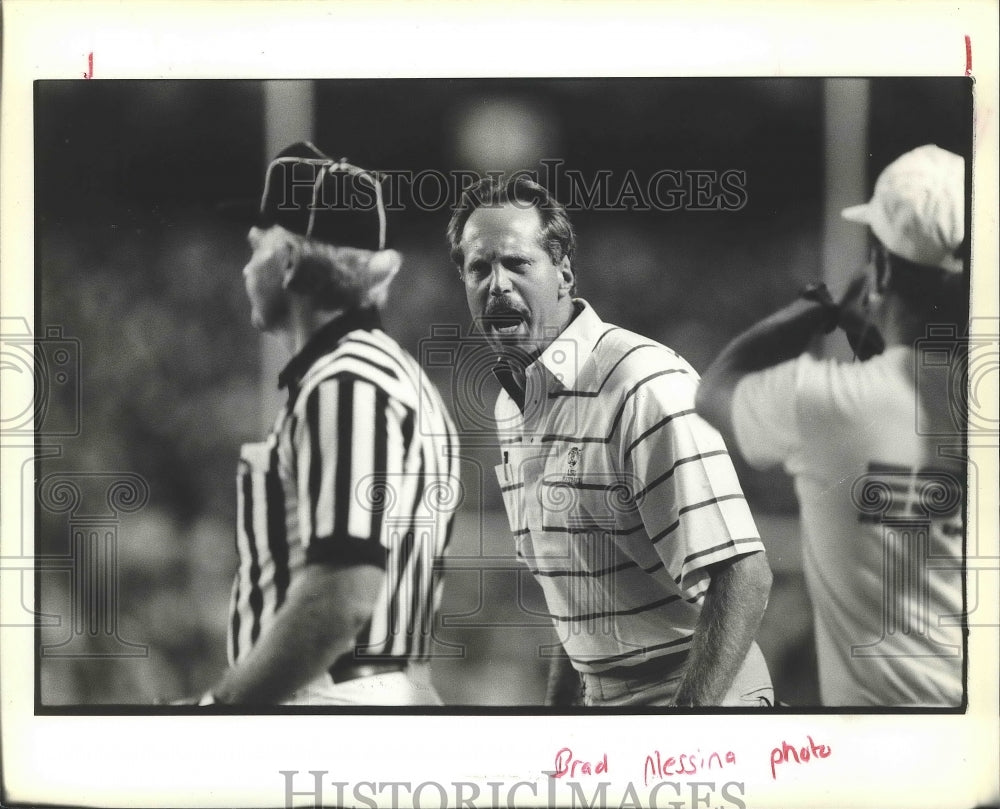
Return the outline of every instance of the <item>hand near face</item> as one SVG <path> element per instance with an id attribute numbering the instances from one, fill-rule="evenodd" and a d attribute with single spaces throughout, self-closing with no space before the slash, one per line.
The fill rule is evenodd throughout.
<path id="1" fill-rule="evenodd" d="M 843 330 L 856 357 L 862 361 L 883 352 L 885 348 L 884 339 L 872 321 L 872 314 L 869 310 L 870 280 L 868 273 L 860 274 L 852 280 L 839 304 L 840 313 L 837 326 Z"/>

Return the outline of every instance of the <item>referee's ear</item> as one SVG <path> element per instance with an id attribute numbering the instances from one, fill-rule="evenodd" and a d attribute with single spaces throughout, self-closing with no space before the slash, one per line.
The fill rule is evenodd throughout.
<path id="1" fill-rule="evenodd" d="M 301 279 L 297 278 L 301 262 L 301 250 L 297 244 L 290 242 L 288 245 L 288 253 L 285 264 L 282 270 L 282 287 L 287 291 L 291 290 L 296 292 L 296 286 L 300 285 Z"/>
<path id="2" fill-rule="evenodd" d="M 367 290 L 362 291 L 362 298 L 365 303 L 381 308 L 385 303 L 391 283 L 401 267 L 403 259 L 401 254 L 393 249 L 383 249 L 372 254 L 365 268 Z"/>

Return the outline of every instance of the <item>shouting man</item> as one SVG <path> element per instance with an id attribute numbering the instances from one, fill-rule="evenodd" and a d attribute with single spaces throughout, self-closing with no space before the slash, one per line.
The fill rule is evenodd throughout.
<path id="1" fill-rule="evenodd" d="M 448 236 L 473 319 L 498 351 L 495 373 L 502 387 L 495 410 L 503 461 L 496 469 L 519 556 L 538 579 L 565 655 L 552 658 L 547 704 L 564 706 L 701 705 L 756 706 L 772 704 L 773 694 L 765 661 L 753 640 L 770 592 L 771 572 L 721 436 L 693 412 L 698 376 L 685 361 L 668 348 L 600 320 L 591 305 L 575 297 L 574 232 L 564 208 L 539 185 L 519 175 L 507 183 L 488 177 L 465 193 L 450 222 Z"/>

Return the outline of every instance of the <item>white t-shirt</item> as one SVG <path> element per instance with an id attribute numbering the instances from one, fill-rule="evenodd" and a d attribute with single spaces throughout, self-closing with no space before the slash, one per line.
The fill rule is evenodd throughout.
<path id="1" fill-rule="evenodd" d="M 816 359 L 807 355 L 743 378 L 734 391 L 732 413 L 737 444 L 750 463 L 760 467 L 781 463 L 794 478 L 802 520 L 805 576 L 815 616 L 821 698 L 825 705 L 958 705 L 962 699 L 962 574 L 964 472 L 959 435 L 922 435 L 927 422 L 914 385 L 914 352 L 906 346 L 894 346 L 867 362 L 849 363 Z"/>

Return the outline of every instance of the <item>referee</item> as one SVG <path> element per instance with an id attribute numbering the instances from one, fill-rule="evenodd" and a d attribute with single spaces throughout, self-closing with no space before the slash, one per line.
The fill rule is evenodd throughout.
<path id="1" fill-rule="evenodd" d="M 294 355 L 277 380 L 289 396 L 265 442 L 243 446 L 238 471 L 237 543 L 240 561 L 231 596 L 227 672 L 202 699 L 201 704 L 398 705 L 440 705 L 427 673 L 434 614 L 440 598 L 439 560 L 448 545 L 458 490 L 456 433 L 438 393 L 424 376 L 416 361 L 380 328 L 379 312 L 402 257 L 386 247 L 386 219 L 378 181 L 367 171 L 326 156 L 310 143 L 297 143 L 280 152 L 268 168 L 257 220 L 247 235 L 252 254 L 243 272 L 255 327 L 280 337 Z"/>

